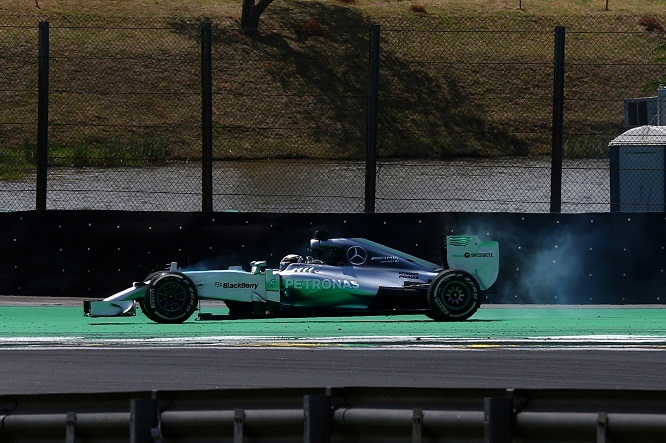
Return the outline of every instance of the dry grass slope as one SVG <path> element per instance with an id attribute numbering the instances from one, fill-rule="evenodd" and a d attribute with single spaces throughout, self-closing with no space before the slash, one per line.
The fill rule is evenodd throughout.
<path id="1" fill-rule="evenodd" d="M 569 32 L 567 86 L 569 131 L 584 143 L 602 147 L 605 139 L 621 130 L 621 98 L 649 94 L 645 87 L 665 73 L 664 65 L 655 63 L 654 47 L 664 42 L 666 7 L 662 0 L 610 0 L 607 12 L 604 1 L 566 0 L 437 0 L 431 1 L 371 0 L 287 1 L 271 4 L 262 21 L 262 34 L 252 39 L 237 32 L 240 1 L 132 0 L 4 0 L 0 6 L 0 50 L 9 75 L 0 78 L 5 103 L 0 112 L 0 157 L 4 163 L 23 161 L 35 147 L 36 22 L 47 19 L 51 24 L 51 93 L 50 114 L 52 153 L 54 163 L 107 164 L 111 160 L 130 165 L 134 154 L 155 162 L 157 158 L 192 159 L 199 155 L 199 23 L 206 19 L 214 23 L 214 97 L 215 155 L 219 158 L 311 157 L 328 158 L 359 158 L 364 154 L 367 95 L 368 24 L 382 23 L 381 116 L 380 154 L 386 156 L 448 157 L 458 155 L 519 155 L 548 153 L 552 72 L 552 30 L 556 24 L 566 24 Z"/>

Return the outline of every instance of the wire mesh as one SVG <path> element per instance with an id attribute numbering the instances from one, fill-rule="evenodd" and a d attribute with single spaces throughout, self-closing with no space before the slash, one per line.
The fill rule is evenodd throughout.
<path id="1" fill-rule="evenodd" d="M 14 203 L 20 201 L 32 204 L 33 209 L 36 190 L 34 165 L 28 164 L 25 148 L 26 141 L 36 134 L 37 122 L 35 112 L 37 108 L 37 25 L 18 21 L 14 23 L 0 25 L 0 63 L 2 67 L 2 75 L 0 75 L 0 93 L 2 97 L 2 104 L 0 114 L 0 210 L 15 208 Z"/>
<path id="2" fill-rule="evenodd" d="M 606 211 L 610 208 L 611 173 L 609 158 L 609 142 L 632 127 L 625 118 L 625 101 L 630 98 L 656 95 L 660 79 L 666 83 L 666 64 L 659 56 L 658 46 L 663 43 L 664 34 L 650 31 L 642 24 L 645 17 L 614 21 L 591 18 L 567 26 L 565 102 L 565 157 L 562 195 L 564 212 L 583 212 Z M 658 124 L 654 121 L 645 123 Z"/>
<path id="3" fill-rule="evenodd" d="M 425 158 L 427 162 L 406 162 L 399 175 L 411 178 L 396 186 L 397 178 L 387 167 L 378 177 L 383 210 L 396 211 L 413 207 L 421 211 L 502 211 L 537 212 L 548 211 L 550 172 L 549 160 L 538 157 L 550 152 L 550 134 L 549 130 L 552 77 L 552 27 L 528 22 L 518 24 L 469 19 L 462 21 L 444 21 L 440 19 L 422 19 L 417 22 L 397 19 L 382 26 L 382 39 L 380 141 L 380 156 L 384 158 L 411 156 Z"/>
<path id="4" fill-rule="evenodd" d="M 381 19 L 376 210 L 382 212 L 476 211 L 547 212 L 550 208 L 553 68 L 553 27 L 566 24 L 564 153 L 562 191 L 562 212 L 603 212 L 611 210 L 612 169 L 608 143 L 631 127 L 656 123 L 657 84 L 666 81 L 666 51 L 663 32 L 653 25 L 666 19 L 624 16 L 546 18 L 527 15 L 523 17 L 418 17 Z M 213 20 L 213 206 L 215 210 L 298 212 L 363 212 L 369 88 L 369 20 L 360 14 L 319 22 L 302 13 L 283 20 L 263 20 L 258 36 L 243 35 L 234 19 Z M 60 17 L 50 23 L 48 209 L 110 209 L 196 211 L 201 209 L 201 20 L 161 18 L 107 19 Z M 0 80 L 5 107 L 0 113 L 0 210 L 34 209 L 37 126 L 37 21 L 28 17 L 3 17 L 0 21 L 0 58 L 5 74 Z"/>

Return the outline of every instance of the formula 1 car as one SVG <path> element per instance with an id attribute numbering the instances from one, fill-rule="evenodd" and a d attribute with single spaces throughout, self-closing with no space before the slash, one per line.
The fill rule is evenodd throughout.
<path id="1" fill-rule="evenodd" d="M 93 317 L 135 315 L 137 302 L 147 318 L 160 323 L 180 323 L 188 319 L 199 307 L 199 300 L 212 299 L 224 301 L 229 310 L 229 315 L 199 314 L 199 319 L 316 316 L 399 314 L 421 313 L 436 321 L 462 321 L 472 316 L 485 298 L 484 294 L 496 281 L 499 269 L 499 244 L 494 241 L 480 241 L 478 236 L 459 235 L 446 237 L 446 258 L 449 268 L 445 269 L 441 266 L 368 240 L 357 238 L 328 238 L 328 233 L 318 231 L 310 242 L 311 256 L 287 255 L 281 261 L 278 269 L 266 269 L 266 261 L 252 261 L 250 271 L 245 271 L 240 265 L 224 270 L 180 270 L 174 261 L 167 270 L 154 273 L 127 289 L 102 300 L 84 302 L 84 314 Z"/>

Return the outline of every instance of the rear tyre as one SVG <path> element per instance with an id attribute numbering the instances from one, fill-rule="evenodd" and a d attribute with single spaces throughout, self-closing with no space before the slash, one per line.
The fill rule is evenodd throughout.
<path id="1" fill-rule="evenodd" d="M 152 320 L 161 323 L 181 323 L 188 319 L 197 308 L 198 297 L 196 288 L 194 284 L 188 277 L 183 274 L 174 272 L 166 272 L 153 278 L 148 285 L 144 300 L 141 307 L 147 317 Z"/>
<path id="2" fill-rule="evenodd" d="M 462 321 L 468 319 L 476 312 L 480 305 L 480 295 L 481 291 L 478 283 L 474 277 L 467 272 L 460 270 L 446 270 L 438 275 L 432 282 L 428 290 L 428 303 L 431 311 L 426 315 L 430 318 L 437 321 Z"/>

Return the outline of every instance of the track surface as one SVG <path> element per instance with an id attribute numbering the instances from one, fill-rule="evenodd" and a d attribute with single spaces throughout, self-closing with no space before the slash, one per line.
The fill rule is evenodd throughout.
<path id="1" fill-rule="evenodd" d="M 660 307 L 572 307 L 484 306 L 470 321 L 459 323 L 435 323 L 422 316 L 400 316 L 216 321 L 189 321 L 181 325 L 162 325 L 150 322 L 140 312 L 137 317 L 92 319 L 82 316 L 82 307 L 56 302 L 30 302 L 14 306 L 0 305 L 0 394 L 227 388 L 231 387 L 364 386 L 439 387 L 666 389 L 666 377 L 662 377 L 666 361 L 666 310 Z M 203 306 L 205 312 L 222 313 L 224 308 Z"/>

